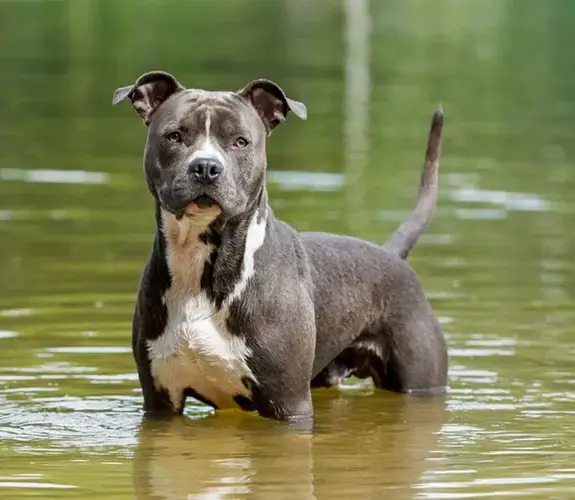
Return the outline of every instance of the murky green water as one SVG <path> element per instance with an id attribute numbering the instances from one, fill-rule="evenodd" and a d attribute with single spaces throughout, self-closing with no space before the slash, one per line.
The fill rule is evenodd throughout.
<path id="1" fill-rule="evenodd" d="M 371 24 L 365 15 L 366 0 L 95 1 L 11 1 L 0 1 L 0 427 L 0 497 L 137 499 L 248 498 L 461 498 L 498 497 L 573 498 L 575 494 L 575 342 L 573 321 L 575 205 L 575 68 L 571 47 L 575 45 L 575 2 L 556 0 L 416 0 L 371 1 Z M 410 259 L 442 320 L 450 344 L 452 389 L 444 400 L 412 400 L 351 383 L 341 389 L 315 392 L 316 427 L 312 434 L 292 431 L 283 425 L 240 413 L 213 415 L 204 405 L 189 403 L 185 419 L 141 426 L 141 396 L 129 347 L 132 309 L 141 269 L 149 251 L 153 226 L 152 205 L 143 180 L 140 155 L 146 131 L 129 107 L 110 107 L 112 90 L 157 67 L 171 71 L 187 86 L 237 89 L 254 77 L 270 77 L 308 106 L 309 121 L 289 120 L 270 142 L 270 195 L 275 212 L 298 228 L 344 232 L 383 242 L 414 200 L 430 114 L 441 99 L 447 114 L 438 214 Z"/>

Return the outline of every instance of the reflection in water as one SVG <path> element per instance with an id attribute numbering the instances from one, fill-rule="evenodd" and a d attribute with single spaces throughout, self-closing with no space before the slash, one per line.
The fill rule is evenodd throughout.
<path id="1" fill-rule="evenodd" d="M 344 144 L 345 158 L 344 169 L 347 178 L 346 195 L 347 201 L 348 227 L 353 228 L 356 235 L 363 232 L 366 221 L 362 213 L 364 207 L 365 191 L 363 182 L 363 175 L 368 163 L 370 129 L 369 103 L 371 96 L 370 65 L 370 41 L 371 29 L 370 0 L 343 0 L 345 15 L 345 61 Z"/>
<path id="2" fill-rule="evenodd" d="M 229 415 L 188 421 L 182 419 L 162 424 L 144 422 L 139 432 L 134 464 L 135 491 L 138 499 L 206 498 L 215 499 L 239 496 L 249 494 L 249 498 L 271 498 L 270 493 L 282 495 L 288 485 L 292 498 L 313 499 L 311 451 L 311 435 L 303 433 L 291 432 L 287 429 L 257 420 L 246 422 L 251 416 L 234 413 Z"/>
<path id="3" fill-rule="evenodd" d="M 438 444 L 441 429 L 446 417 L 444 399 L 416 399 L 377 395 L 342 395 L 332 391 L 324 391 L 316 400 L 317 420 L 313 431 L 303 431 L 260 419 L 251 415 L 232 412 L 195 420 L 181 419 L 165 422 L 143 421 L 139 431 L 134 464 L 135 491 L 138 499 L 218 499 L 243 497 L 267 499 L 276 498 L 311 500 L 329 498 L 376 498 L 391 494 L 394 499 L 413 498 L 413 486 L 419 482 L 424 471 L 433 467 L 433 462 L 428 461 Z M 375 406 L 373 398 L 379 399 Z"/>
<path id="4" fill-rule="evenodd" d="M 5 181 L 21 181 L 31 183 L 47 183 L 70 184 L 101 184 L 108 182 L 108 174 L 101 172 L 96 172 L 52 170 L 45 169 L 39 170 L 35 170 L 13 169 L 5 168 L 0 170 L 0 180 Z"/>

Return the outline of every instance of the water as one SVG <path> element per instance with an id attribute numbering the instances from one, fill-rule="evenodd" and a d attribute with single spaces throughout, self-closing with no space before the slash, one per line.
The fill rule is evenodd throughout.
<path id="1" fill-rule="evenodd" d="M 139 499 L 298 498 L 476 498 L 485 497 L 572 498 L 575 487 L 575 395 L 573 313 L 575 266 L 570 259 L 574 243 L 575 69 L 570 48 L 575 44 L 575 3 L 557 0 L 380 1 L 290 0 L 173 1 L 138 2 L 125 0 L 43 1 L 12 0 L 0 3 L 0 348 L 0 497 Z M 168 69 L 189 87 L 239 88 L 256 76 L 278 81 L 290 96 L 308 104 L 309 121 L 288 120 L 270 139 L 270 198 L 277 214 L 298 228 L 342 232 L 383 242 L 414 202 L 429 119 L 441 100 L 447 114 L 438 213 L 410 258 L 445 328 L 451 354 L 450 391 L 444 399 L 425 401 L 380 392 L 352 381 L 342 389 L 315 391 L 316 427 L 310 434 L 250 415 L 231 412 L 214 416 L 208 408 L 190 401 L 183 420 L 141 424 L 141 396 L 129 347 L 131 314 L 142 267 L 149 251 L 153 227 L 152 205 L 142 177 L 141 152 L 146 131 L 129 106 L 110 107 L 113 89 L 131 82 L 146 69 Z"/>

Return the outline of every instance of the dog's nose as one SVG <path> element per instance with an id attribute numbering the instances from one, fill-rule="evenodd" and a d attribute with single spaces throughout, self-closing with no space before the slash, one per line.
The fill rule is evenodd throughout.
<path id="1" fill-rule="evenodd" d="M 193 176 L 200 182 L 204 184 L 209 184 L 215 181 L 221 173 L 223 169 L 220 163 L 211 158 L 200 157 L 191 161 L 189 167 L 189 173 Z"/>

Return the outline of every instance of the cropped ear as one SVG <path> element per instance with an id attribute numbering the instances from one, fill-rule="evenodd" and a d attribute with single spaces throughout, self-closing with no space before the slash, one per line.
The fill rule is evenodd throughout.
<path id="1" fill-rule="evenodd" d="M 174 93 L 185 89 L 171 74 L 161 71 L 154 71 L 143 74 L 139 77 L 134 84 L 116 89 L 113 96 L 113 105 L 117 105 L 128 97 L 130 99 L 135 110 L 143 119 L 145 124 L 148 125 L 154 112 L 158 109 L 160 105 Z"/>
<path id="2" fill-rule="evenodd" d="M 237 93 L 252 103 L 258 112 L 264 123 L 269 133 L 279 124 L 286 120 L 288 112 L 291 111 L 299 118 L 303 120 L 307 119 L 307 111 L 306 107 L 303 103 L 288 98 L 280 87 L 275 83 L 269 80 L 263 79 L 259 79 L 251 82 Z"/>

